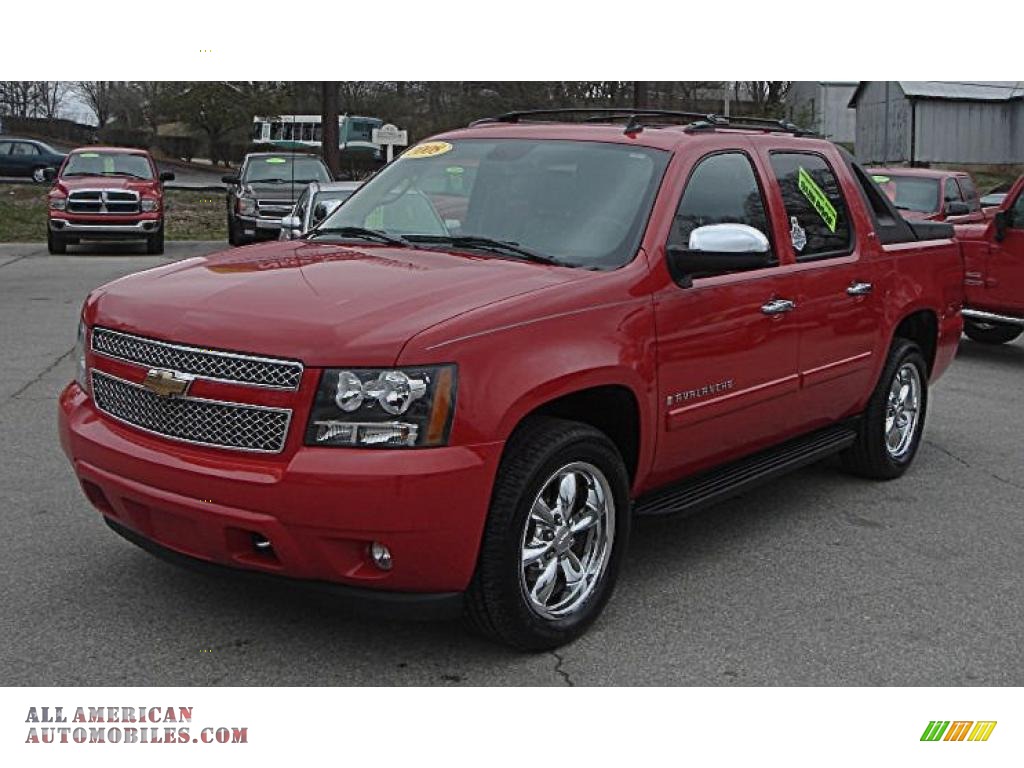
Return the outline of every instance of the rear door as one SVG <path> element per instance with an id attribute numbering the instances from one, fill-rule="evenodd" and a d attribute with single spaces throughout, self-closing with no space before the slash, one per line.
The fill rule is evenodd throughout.
<path id="1" fill-rule="evenodd" d="M 830 424 L 855 410 L 872 387 L 875 351 L 882 319 L 881 293 L 876 286 L 877 260 L 869 257 L 870 250 L 877 252 L 878 242 L 856 237 L 858 233 L 873 232 L 859 199 L 849 199 L 854 187 L 844 191 L 843 180 L 850 180 L 837 154 L 786 148 L 768 151 L 767 161 L 772 170 L 790 228 L 790 238 L 780 246 L 792 254 L 800 280 L 799 301 L 800 349 L 798 366 L 801 392 L 799 400 L 800 418 L 806 429 Z M 859 214 L 856 222 L 851 214 L 855 209 Z"/>
<path id="2" fill-rule="evenodd" d="M 19 141 L 13 143 L 9 159 L 13 173 L 20 175 L 30 175 L 33 168 L 37 167 L 41 161 L 41 154 L 38 148 L 34 144 L 27 142 Z"/>
<path id="3" fill-rule="evenodd" d="M 0 175 L 11 175 L 13 172 L 11 164 L 10 152 L 13 144 L 11 141 L 0 141 Z"/>
<path id="4" fill-rule="evenodd" d="M 701 157 L 686 171 L 666 245 L 688 245 L 690 232 L 703 225 L 740 222 L 761 230 L 772 242 L 774 265 L 761 269 L 695 278 L 685 287 L 670 281 L 654 294 L 658 347 L 658 388 L 664 416 L 651 482 L 656 485 L 670 482 L 683 475 L 742 456 L 781 439 L 792 432 L 798 389 L 797 366 L 799 327 L 792 311 L 774 311 L 778 304 L 796 298 L 798 277 L 786 263 L 788 252 L 777 250 L 777 235 L 769 223 L 761 172 L 748 146 L 723 148 Z"/>

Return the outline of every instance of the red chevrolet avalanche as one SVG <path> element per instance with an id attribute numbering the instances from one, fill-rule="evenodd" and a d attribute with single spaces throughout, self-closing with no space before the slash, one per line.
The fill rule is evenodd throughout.
<path id="1" fill-rule="evenodd" d="M 612 593 L 635 516 L 685 513 L 837 452 L 850 471 L 876 480 L 899 477 L 915 458 L 928 408 L 928 387 L 952 361 L 962 327 L 963 271 L 959 247 L 948 224 L 905 221 L 847 152 L 788 125 L 643 111 L 580 124 L 559 113 L 512 113 L 444 134 L 410 149 L 303 237 L 189 259 L 115 281 L 90 293 L 80 319 L 77 377 L 59 397 L 60 439 L 87 496 L 113 530 L 154 553 L 221 573 L 243 571 L 328 589 L 357 603 L 426 615 L 463 615 L 474 628 L 515 647 L 543 650 L 570 641 L 596 619 Z"/>

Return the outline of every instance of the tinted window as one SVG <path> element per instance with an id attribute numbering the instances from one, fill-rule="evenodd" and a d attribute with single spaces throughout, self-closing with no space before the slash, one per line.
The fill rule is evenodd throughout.
<path id="1" fill-rule="evenodd" d="M 850 251 L 852 242 L 848 211 L 835 174 L 822 156 L 808 153 L 771 153 L 771 164 L 780 186 L 790 230 L 793 247 L 799 260 L 826 254 L 837 255 Z"/>
<path id="2" fill-rule="evenodd" d="M 35 146 L 31 144 L 23 142 L 19 142 L 14 144 L 11 154 L 21 156 L 36 156 L 40 154 L 39 149 Z"/>
<path id="3" fill-rule="evenodd" d="M 944 202 L 958 202 L 962 201 L 962 198 L 959 186 L 957 184 L 955 179 L 951 178 L 946 178 L 944 186 Z"/>
<path id="4" fill-rule="evenodd" d="M 0 156 L 9 154 L 11 149 L 12 143 L 10 142 L 0 142 Z"/>
<path id="5" fill-rule="evenodd" d="M 1024 191 L 1017 198 L 1011 211 L 1010 222 L 1010 226 L 1017 228 L 1024 228 Z"/>
<path id="6" fill-rule="evenodd" d="M 770 238 L 767 215 L 755 173 L 748 157 L 737 151 L 710 156 L 700 161 L 691 174 L 679 204 L 672 227 L 669 244 L 687 247 L 692 230 L 702 226 L 726 223 L 740 223 L 754 227 Z"/>
<path id="7" fill-rule="evenodd" d="M 980 209 L 980 202 L 978 198 L 978 194 L 973 182 L 970 178 L 965 176 L 959 178 L 959 184 L 962 192 L 963 198 L 969 205 L 972 211 L 976 211 Z"/>

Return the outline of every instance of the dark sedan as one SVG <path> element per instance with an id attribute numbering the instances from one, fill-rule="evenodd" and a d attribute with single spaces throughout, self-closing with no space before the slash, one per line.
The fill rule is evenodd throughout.
<path id="1" fill-rule="evenodd" d="M 43 171 L 49 167 L 58 168 L 65 159 L 65 155 L 47 144 L 38 140 L 9 137 L 0 137 L 0 176 L 30 177 L 39 182 L 45 182 Z"/>

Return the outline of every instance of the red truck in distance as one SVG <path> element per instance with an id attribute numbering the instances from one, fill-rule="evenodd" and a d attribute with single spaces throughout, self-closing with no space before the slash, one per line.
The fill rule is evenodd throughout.
<path id="1" fill-rule="evenodd" d="M 163 182 L 175 179 L 172 172 L 160 172 L 149 153 L 139 149 L 110 147 L 84 147 L 72 151 L 58 169 L 45 169 L 45 179 L 55 182 L 48 195 L 48 246 L 50 254 L 64 254 L 68 245 L 76 245 L 83 241 L 144 241 L 148 254 L 162 254 L 164 250 L 165 215 Z"/>
<path id="2" fill-rule="evenodd" d="M 59 438 L 86 495 L 114 531 L 157 555 L 219 573 L 248 572 L 330 590 L 356 604 L 432 616 L 463 615 L 475 629 L 515 647 L 537 650 L 568 643 L 596 619 L 613 591 L 635 516 L 685 513 L 837 452 L 850 472 L 883 481 L 901 476 L 916 456 L 928 408 L 928 388 L 951 364 L 962 330 L 963 264 L 950 224 L 906 221 L 846 151 L 785 124 L 652 111 L 590 113 L 604 122 L 578 122 L 578 112 L 509 113 L 411 147 L 299 240 L 261 244 L 158 267 L 93 290 L 82 309 L 75 380 L 59 396 Z"/>
<path id="3" fill-rule="evenodd" d="M 1024 177 L 1020 177 L 1013 186 L 1000 207 L 987 223 L 956 226 L 956 233 L 963 246 L 965 265 L 965 332 L 969 338 L 982 343 L 1001 344 L 1014 340 L 1024 332 Z"/>
<path id="4" fill-rule="evenodd" d="M 868 168 L 867 170 L 904 217 L 911 220 L 949 221 L 953 223 L 972 223 L 984 221 L 986 217 L 975 184 L 967 172 L 932 169 L 895 167 L 891 168 Z"/>

